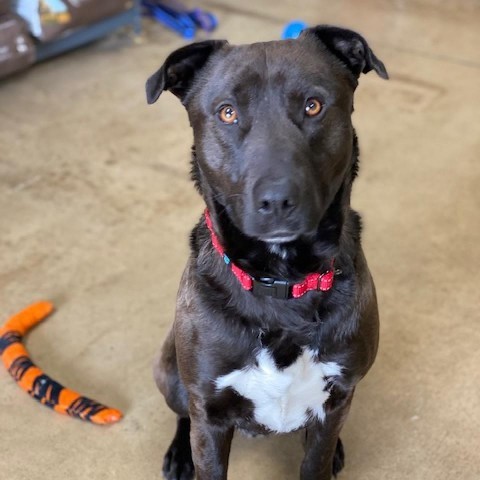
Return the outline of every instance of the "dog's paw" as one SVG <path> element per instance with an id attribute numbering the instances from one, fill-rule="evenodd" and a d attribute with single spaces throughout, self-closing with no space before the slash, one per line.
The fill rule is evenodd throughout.
<path id="1" fill-rule="evenodd" d="M 334 456 L 332 469 L 333 475 L 335 478 L 337 476 L 339 472 L 343 469 L 345 462 L 345 456 L 343 444 L 340 438 L 338 438 L 336 449 Z"/>
<path id="2" fill-rule="evenodd" d="M 194 467 L 191 454 L 190 446 L 186 445 L 180 444 L 174 440 L 164 457 L 163 470 L 163 475 L 166 480 L 193 480 L 194 476 Z"/>

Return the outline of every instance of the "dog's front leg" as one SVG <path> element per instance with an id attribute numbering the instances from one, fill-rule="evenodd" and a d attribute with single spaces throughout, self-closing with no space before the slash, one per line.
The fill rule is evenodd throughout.
<path id="1" fill-rule="evenodd" d="M 193 415 L 191 417 L 191 441 L 192 453 L 196 476 L 196 480 L 226 480 L 227 476 L 228 461 L 234 429 L 233 427 L 214 425 L 204 418 Z"/>
<path id="2" fill-rule="evenodd" d="M 329 480 L 334 476 L 343 468 L 344 458 L 343 446 L 341 441 L 339 435 L 349 411 L 353 395 L 353 391 L 348 394 L 343 394 L 339 395 L 338 404 L 335 398 L 326 407 L 326 418 L 322 421 L 316 421 L 306 428 L 304 445 L 305 449 L 305 455 L 302 463 L 300 480 Z"/>

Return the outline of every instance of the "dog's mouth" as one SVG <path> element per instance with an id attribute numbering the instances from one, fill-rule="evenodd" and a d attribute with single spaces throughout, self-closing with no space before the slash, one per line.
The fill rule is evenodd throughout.
<path id="1" fill-rule="evenodd" d="M 274 225 L 269 228 L 264 224 L 258 225 L 258 222 L 250 220 L 251 215 L 245 215 L 243 210 L 239 216 L 235 210 L 234 206 L 230 204 L 224 205 L 220 204 L 230 224 L 236 228 L 238 232 L 252 239 L 263 242 L 269 245 L 275 245 L 291 243 L 302 239 L 307 241 L 313 238 L 316 234 L 318 226 L 318 221 L 314 221 L 306 227 L 306 220 L 301 218 L 293 219 L 286 225 Z"/>
<path id="2" fill-rule="evenodd" d="M 262 241 L 271 244 L 277 244 L 286 243 L 294 241 L 298 239 L 300 235 L 298 233 L 282 232 L 273 232 L 272 234 L 256 237 Z"/>

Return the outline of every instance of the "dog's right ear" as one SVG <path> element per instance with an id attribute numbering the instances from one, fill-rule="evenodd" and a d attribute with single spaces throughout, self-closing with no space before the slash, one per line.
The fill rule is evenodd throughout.
<path id="1" fill-rule="evenodd" d="M 195 75 L 205 64 L 210 56 L 225 45 L 228 42 L 224 40 L 209 40 L 191 44 L 181 48 L 170 54 L 160 69 L 149 78 L 146 83 L 146 94 L 148 104 L 154 104 L 164 90 L 169 90 L 182 101 L 191 84 Z"/>

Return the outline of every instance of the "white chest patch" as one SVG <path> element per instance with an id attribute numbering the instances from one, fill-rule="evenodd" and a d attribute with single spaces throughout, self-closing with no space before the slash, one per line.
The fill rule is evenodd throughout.
<path id="1" fill-rule="evenodd" d="M 314 361 L 315 353 L 306 348 L 293 364 L 283 369 L 278 369 L 272 356 L 267 349 L 262 349 L 257 356 L 257 365 L 253 365 L 217 378 L 216 385 L 218 390 L 230 387 L 253 403 L 255 420 L 274 432 L 285 433 L 301 428 L 311 416 L 315 416 L 322 421 L 325 417 L 324 404 L 330 394 L 325 389 L 329 377 L 341 375 L 341 367 L 335 362 L 320 363 Z"/>

